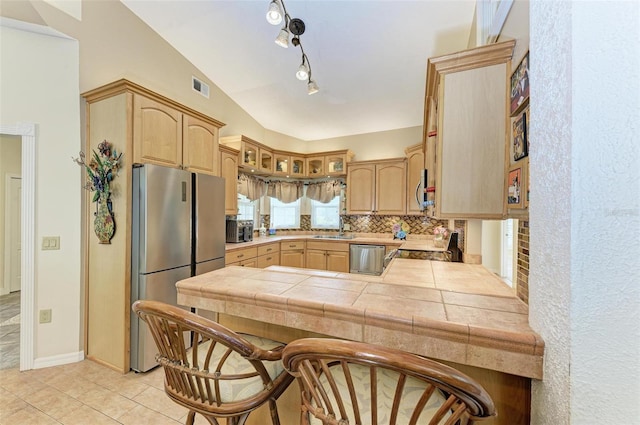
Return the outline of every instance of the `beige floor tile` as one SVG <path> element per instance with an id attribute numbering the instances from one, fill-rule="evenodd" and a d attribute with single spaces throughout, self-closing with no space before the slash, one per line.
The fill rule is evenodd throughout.
<path id="1" fill-rule="evenodd" d="M 95 389 L 78 397 L 79 400 L 98 411 L 112 418 L 118 418 L 132 409 L 137 405 L 135 402 L 117 393 L 102 387 L 99 389 Z"/>
<path id="2" fill-rule="evenodd" d="M 138 405 L 136 407 L 118 418 L 118 421 L 124 425 L 171 425 L 184 424 L 184 420 L 175 420 L 144 406 Z M 166 402 L 171 402 L 168 398 Z"/>
<path id="3" fill-rule="evenodd" d="M 59 419 L 59 422 L 65 425 L 118 425 L 119 422 L 88 406 L 84 405 L 83 406 L 66 416 Z"/>
<path id="4" fill-rule="evenodd" d="M 170 400 L 164 391 L 150 387 L 132 400 L 150 409 L 158 412 L 174 420 L 178 420 L 186 414 L 186 409 Z"/>
<path id="5" fill-rule="evenodd" d="M 46 387 L 24 396 L 23 400 L 32 406 L 54 418 L 59 419 L 68 415 L 71 414 L 82 406 L 81 402 L 58 390 L 52 387 Z"/>
<path id="6" fill-rule="evenodd" d="M 16 411 L 2 420 L 2 425 L 24 424 L 33 425 L 59 425 L 59 422 L 34 407 L 28 405 L 24 408 Z"/>

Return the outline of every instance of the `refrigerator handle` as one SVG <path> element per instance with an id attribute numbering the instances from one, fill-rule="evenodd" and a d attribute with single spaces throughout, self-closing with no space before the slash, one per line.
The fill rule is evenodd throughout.
<path id="1" fill-rule="evenodd" d="M 187 200 L 187 183 L 186 181 L 182 181 L 182 202 L 186 202 Z"/>

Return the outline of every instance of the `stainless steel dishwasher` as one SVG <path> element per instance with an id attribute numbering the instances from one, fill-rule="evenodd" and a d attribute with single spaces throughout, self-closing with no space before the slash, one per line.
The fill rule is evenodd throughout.
<path id="1" fill-rule="evenodd" d="M 376 275 L 380 275 L 383 271 L 385 252 L 385 245 L 374 245 L 350 244 L 350 273 L 355 273 Z"/>

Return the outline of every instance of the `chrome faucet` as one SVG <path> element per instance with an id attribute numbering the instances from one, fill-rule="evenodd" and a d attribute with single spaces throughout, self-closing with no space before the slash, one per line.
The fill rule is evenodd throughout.
<path id="1" fill-rule="evenodd" d="M 339 236 L 342 236 L 344 233 L 344 220 L 342 216 L 339 216 Z"/>

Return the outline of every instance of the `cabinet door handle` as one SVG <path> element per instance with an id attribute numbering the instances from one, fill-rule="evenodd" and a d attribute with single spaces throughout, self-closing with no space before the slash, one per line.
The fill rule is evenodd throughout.
<path id="1" fill-rule="evenodd" d="M 295 248 L 296 246 L 294 243 L 293 245 L 289 245 L 290 248 Z"/>
<path id="2" fill-rule="evenodd" d="M 269 252 L 273 249 L 271 248 L 267 248 L 267 250 L 265 251 Z"/>
<path id="3" fill-rule="evenodd" d="M 267 257 L 266 260 L 268 261 L 272 260 L 272 257 Z"/>
<path id="4" fill-rule="evenodd" d="M 244 256 L 244 254 L 240 254 L 236 257 L 239 258 L 243 258 Z"/>

